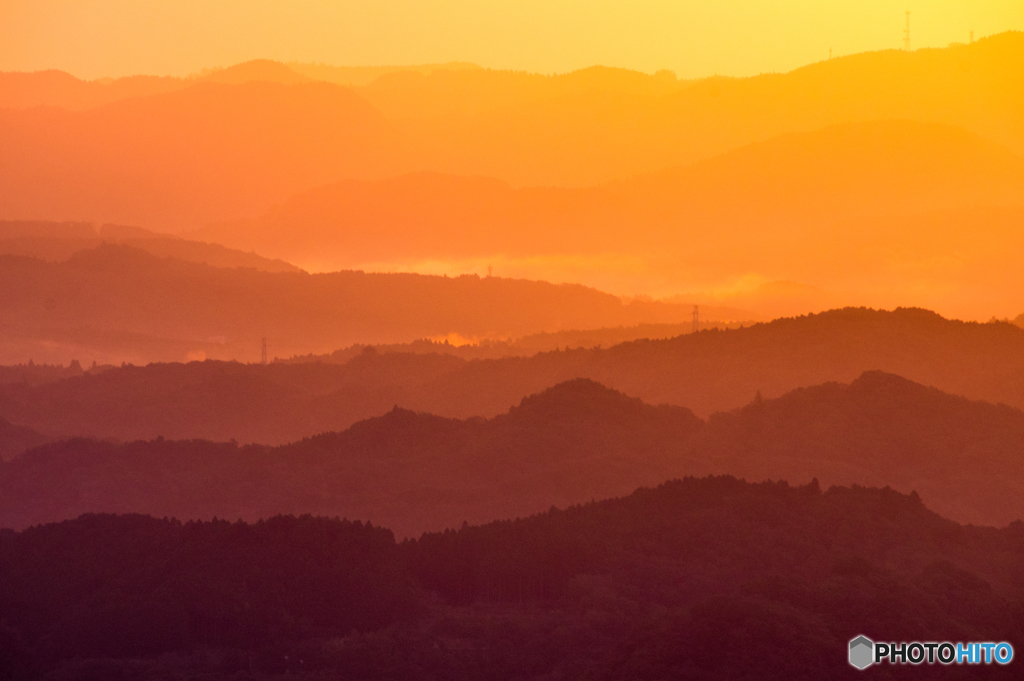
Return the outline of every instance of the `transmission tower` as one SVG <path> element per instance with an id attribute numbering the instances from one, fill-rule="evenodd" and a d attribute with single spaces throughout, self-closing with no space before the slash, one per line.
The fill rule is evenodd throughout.
<path id="1" fill-rule="evenodd" d="M 692 315 L 692 329 L 693 333 L 697 333 L 699 330 L 699 306 L 694 304 Z"/>
<path id="2" fill-rule="evenodd" d="M 264 366 L 268 363 L 267 352 L 267 340 L 264 336 L 261 340 L 261 362 Z"/>
<path id="3" fill-rule="evenodd" d="M 906 11 L 906 24 L 904 32 L 904 51 L 910 51 L 911 47 L 910 19 L 910 11 Z"/>

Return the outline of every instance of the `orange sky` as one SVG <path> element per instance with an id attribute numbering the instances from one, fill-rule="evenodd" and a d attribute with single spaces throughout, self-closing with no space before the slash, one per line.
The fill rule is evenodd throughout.
<path id="1" fill-rule="evenodd" d="M 0 71 L 60 68 L 86 79 L 140 73 L 179 75 L 256 58 L 352 65 L 472 61 L 488 67 L 558 73 L 598 63 L 648 71 L 674 69 L 680 77 L 700 77 L 713 74 L 742 75 L 786 70 L 827 57 L 830 48 L 838 55 L 901 46 L 905 10 L 911 10 L 914 47 L 942 46 L 967 39 L 971 29 L 978 37 L 1024 27 L 1024 2 L 1017 0 L 705 0 L 697 2 L 654 0 L 375 0 L 371 2 L 316 0 L 4 0 L 0 5 Z"/>

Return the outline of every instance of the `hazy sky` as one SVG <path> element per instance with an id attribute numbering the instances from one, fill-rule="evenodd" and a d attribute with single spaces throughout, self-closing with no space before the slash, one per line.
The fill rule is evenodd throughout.
<path id="1" fill-rule="evenodd" d="M 489 67 L 558 73 L 595 64 L 626 67 L 650 72 L 664 68 L 675 70 L 681 78 L 716 74 L 742 75 L 785 70 L 826 58 L 831 47 L 836 55 L 901 46 L 905 10 L 911 10 L 913 47 L 944 46 L 953 41 L 967 41 L 970 29 L 979 37 L 1011 29 L 1024 30 L 1024 0 L 351 0 L 0 0 L 0 70 L 62 69 L 86 78 L 142 73 L 183 75 L 207 67 L 228 65 L 255 58 L 360 65 L 471 61 Z"/>

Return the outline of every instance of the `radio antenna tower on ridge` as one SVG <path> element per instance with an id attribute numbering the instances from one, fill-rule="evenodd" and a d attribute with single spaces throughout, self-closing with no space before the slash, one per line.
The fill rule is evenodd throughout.
<path id="1" fill-rule="evenodd" d="M 267 340 L 264 336 L 261 340 L 262 341 L 261 346 L 262 344 L 261 351 L 261 362 L 264 366 L 268 363 L 267 350 Z"/>
<path id="2" fill-rule="evenodd" d="M 694 304 L 692 315 L 692 329 L 693 333 L 697 333 L 699 330 L 699 306 Z"/>
<path id="3" fill-rule="evenodd" d="M 906 24 L 904 32 L 904 51 L 910 51 L 911 47 L 910 19 L 910 11 L 906 11 Z"/>

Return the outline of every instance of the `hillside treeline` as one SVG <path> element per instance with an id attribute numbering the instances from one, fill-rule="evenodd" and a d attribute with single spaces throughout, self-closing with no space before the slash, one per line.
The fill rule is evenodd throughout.
<path id="1" fill-rule="evenodd" d="M 879 640 L 1016 640 L 1022 632 L 1021 567 L 1024 562 L 1024 535 L 1019 524 L 1000 530 L 957 525 L 930 512 L 919 499 L 886 489 L 794 487 L 781 483 L 748 484 L 729 477 L 677 480 L 621 498 L 432 535 L 396 545 L 389 531 L 338 519 L 277 517 L 251 525 L 225 522 L 188 523 L 137 516 L 83 516 L 77 520 L 0 533 L 0 675 L 6 679 L 276 678 L 443 679 L 735 679 L 854 678 L 845 658 L 847 640 L 862 633 Z M 988 667 L 929 668 L 927 673 L 945 678 L 1012 678 L 1013 670 Z"/>

